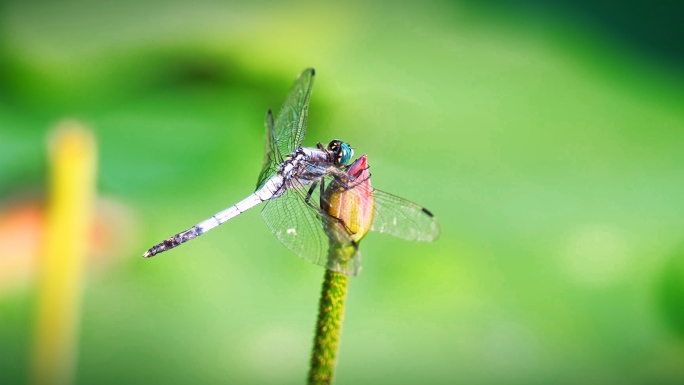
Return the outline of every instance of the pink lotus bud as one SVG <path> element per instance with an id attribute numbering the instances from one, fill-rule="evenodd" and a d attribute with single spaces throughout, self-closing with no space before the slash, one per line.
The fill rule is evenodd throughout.
<path id="1" fill-rule="evenodd" d="M 334 217 L 342 220 L 346 230 L 350 231 L 351 239 L 358 243 L 366 234 L 370 229 L 373 221 L 374 207 L 374 201 L 368 169 L 366 155 L 363 155 L 347 168 L 344 172 L 350 177 L 345 182 L 347 186 L 340 186 L 338 182 L 333 182 L 326 190 L 325 197 L 329 205 L 323 208 Z"/>

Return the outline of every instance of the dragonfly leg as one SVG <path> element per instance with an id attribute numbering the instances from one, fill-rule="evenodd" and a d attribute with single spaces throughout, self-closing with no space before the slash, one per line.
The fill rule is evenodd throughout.
<path id="1" fill-rule="evenodd" d="M 351 189 L 356 187 L 357 186 L 370 179 L 371 176 L 369 172 L 368 175 L 368 176 L 360 180 L 354 180 L 352 184 L 348 186 L 348 189 Z"/>
<path id="2" fill-rule="evenodd" d="M 328 217 L 336 221 L 345 228 L 350 235 L 356 234 L 348 227 L 343 219 L 334 216 L 325 210 L 322 210 Z M 320 184 L 320 204 L 321 208 L 326 207 L 327 203 L 324 201 L 325 183 L 325 179 L 321 179 Z M 311 189 L 309 195 L 309 197 L 311 193 Z"/>
<path id="3" fill-rule="evenodd" d="M 314 182 L 308 191 L 307 195 L 305 199 L 305 202 L 308 204 L 312 195 L 314 191 L 317 186 L 318 182 Z M 321 187 L 323 187 L 323 183 L 321 183 Z"/>
<path id="4" fill-rule="evenodd" d="M 350 178 L 348 174 L 343 172 L 339 171 L 334 173 L 335 183 L 339 185 L 339 188 L 344 191 L 352 189 L 365 182 L 371 178 L 370 172 L 365 178 L 359 179 Z M 369 168 L 367 166 L 366 170 Z"/>
<path id="5" fill-rule="evenodd" d="M 348 227 L 343 219 L 335 217 L 335 216 L 328 214 L 330 218 L 334 219 L 336 221 L 341 225 L 344 227 L 348 234 L 353 235 L 357 233 L 353 231 Z"/>

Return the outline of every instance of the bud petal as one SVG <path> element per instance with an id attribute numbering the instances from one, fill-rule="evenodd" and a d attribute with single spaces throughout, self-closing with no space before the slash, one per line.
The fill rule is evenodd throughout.
<path id="1" fill-rule="evenodd" d="M 358 243 L 366 234 L 370 230 L 373 220 L 374 209 L 373 211 L 374 201 L 368 169 L 366 155 L 364 155 L 346 168 L 345 172 L 349 177 L 345 182 L 347 186 L 340 186 L 339 183 L 334 182 L 326 189 L 325 196 L 325 200 L 330 204 L 325 209 L 333 216 L 342 220 L 347 229 L 351 232 L 351 239 Z"/>

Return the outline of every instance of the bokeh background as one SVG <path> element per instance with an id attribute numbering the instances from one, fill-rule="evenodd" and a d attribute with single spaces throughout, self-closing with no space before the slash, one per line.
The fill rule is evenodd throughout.
<path id="1" fill-rule="evenodd" d="M 207 383 L 297 384 L 305 381 L 323 271 L 288 252 L 269 232 L 255 208 L 197 240 L 148 261 L 139 257 L 146 248 L 251 194 L 263 159 L 264 119 L 267 108 L 278 109 L 297 74 L 310 65 L 318 70 L 305 145 L 341 138 L 369 157 L 374 186 L 427 206 L 440 220 L 443 235 L 433 244 L 414 244 L 372 233 L 362 242 L 363 270 L 350 284 L 336 379 L 339 384 L 463 383 L 468 384 L 682 384 L 684 380 L 684 32 L 676 2 L 597 4 L 588 1 L 538 2 L 431 1 L 413 4 L 349 2 L 157 2 L 145 0 L 113 2 L 72 0 L 63 2 L 3 1 L 0 14 L 0 384 L 27 383 L 35 336 L 38 270 L 49 174 L 47 142 L 52 130 L 66 119 L 75 119 L 91 129 L 98 145 L 97 210 L 84 285 L 75 380 L 80 384 Z"/>

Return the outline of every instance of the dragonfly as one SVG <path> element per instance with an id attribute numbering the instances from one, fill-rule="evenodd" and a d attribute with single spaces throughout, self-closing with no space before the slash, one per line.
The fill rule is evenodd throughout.
<path id="1" fill-rule="evenodd" d="M 412 202 L 371 187 L 365 154 L 350 166 L 354 151 L 348 143 L 335 139 L 325 146 L 319 142 L 315 147 L 302 147 L 307 128 L 308 110 L 315 77 L 315 69 L 309 68 L 298 75 L 275 120 L 270 109 L 266 116 L 266 146 L 264 163 L 258 178 L 256 190 L 248 197 L 188 229 L 157 244 L 144 253 L 143 257 L 148 258 L 176 247 L 209 231 L 257 205 L 266 202 L 261 214 L 266 224 L 279 241 L 298 256 L 310 262 L 349 276 L 358 274 L 362 262 L 357 243 L 364 234 L 360 234 L 355 219 L 333 214 L 330 207 L 341 193 L 353 192 L 358 204 L 370 210 L 372 220 L 369 230 L 408 240 L 429 242 L 437 238 L 440 232 L 438 221 L 430 211 Z M 333 248 L 352 250 L 343 257 L 333 252 Z M 355 178 L 362 173 L 363 178 Z"/>

